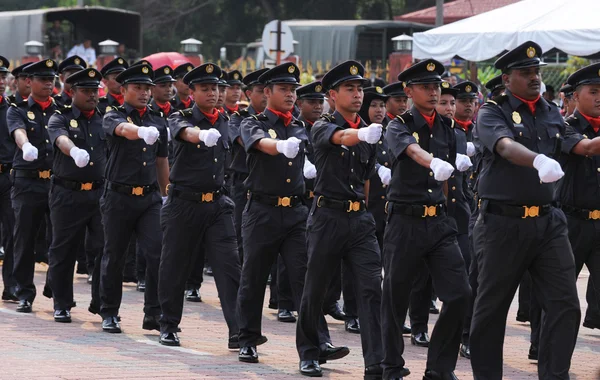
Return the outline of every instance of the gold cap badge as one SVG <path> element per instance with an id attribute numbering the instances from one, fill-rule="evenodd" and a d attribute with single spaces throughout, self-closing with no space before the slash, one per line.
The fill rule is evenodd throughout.
<path id="1" fill-rule="evenodd" d="M 442 85 L 441 83 L 442 88 L 450 88 L 450 84 L 447 82 L 442 82 Z"/>
<path id="2" fill-rule="evenodd" d="M 70 121 L 70 126 L 73 128 L 78 128 L 78 124 L 77 120 L 73 119 L 71 120 Z"/>
<path id="3" fill-rule="evenodd" d="M 82 61 L 78 58 L 75 58 L 74 61 L 75 64 L 79 65 L 81 62 Z"/>
<path id="4" fill-rule="evenodd" d="M 92 70 L 91 69 L 88 73 L 88 75 L 90 78 L 94 78 L 96 76 L 96 72 Z"/>
<path id="5" fill-rule="evenodd" d="M 208 65 L 206 68 L 206 73 L 210 73 L 209 74 L 213 72 L 214 70 L 214 66 L 212 65 Z"/>
<path id="6" fill-rule="evenodd" d="M 235 80 L 239 79 L 239 74 L 237 73 L 234 74 L 234 79 L 237 79 Z"/>
<path id="7" fill-rule="evenodd" d="M 53 67 L 53 61 L 51 60 L 47 60 L 46 62 L 46 66 L 50 68 L 51 67 Z"/>
<path id="8" fill-rule="evenodd" d="M 187 66 L 187 69 L 186 69 L 188 72 L 192 70 L 192 66 Z"/>
<path id="9" fill-rule="evenodd" d="M 354 66 L 351 66 L 349 70 L 351 75 L 357 75 L 358 73 L 358 67 L 353 65 Z"/>
<path id="10" fill-rule="evenodd" d="M 376 92 L 380 94 L 384 92 L 383 91 L 381 87 L 377 86 L 376 87 Z"/>
<path id="11" fill-rule="evenodd" d="M 315 90 L 316 92 L 320 92 L 322 91 L 322 87 L 321 85 L 317 85 L 316 87 L 315 85 Z"/>
<path id="12" fill-rule="evenodd" d="M 429 63 L 426 68 L 427 70 L 428 71 L 433 72 L 435 70 L 436 66 L 434 63 Z"/>
<path id="13" fill-rule="evenodd" d="M 124 60 L 120 58 L 119 57 L 118 62 L 119 64 L 123 64 L 124 62 Z"/>
<path id="14" fill-rule="evenodd" d="M 143 67 L 141 71 L 145 74 L 148 74 L 149 72 L 149 71 L 148 67 Z"/>
<path id="15" fill-rule="evenodd" d="M 465 87 L 465 91 L 470 93 L 472 91 L 472 87 L 470 85 L 466 85 Z"/>
<path id="16" fill-rule="evenodd" d="M 291 64 L 288 68 L 288 72 L 291 74 L 295 72 L 295 67 L 292 65 Z"/>
<path id="17" fill-rule="evenodd" d="M 526 52 L 527 56 L 527 57 L 532 58 L 536 55 L 536 51 L 534 47 L 529 47 Z"/>
<path id="18" fill-rule="evenodd" d="M 165 74 L 169 74 L 170 72 L 170 68 L 166 67 L 164 70 L 164 72 Z"/>

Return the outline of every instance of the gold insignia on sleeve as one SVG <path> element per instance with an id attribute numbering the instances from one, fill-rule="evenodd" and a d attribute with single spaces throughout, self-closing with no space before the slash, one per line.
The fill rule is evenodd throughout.
<path id="1" fill-rule="evenodd" d="M 72 128 L 78 128 L 78 124 L 77 120 L 73 119 L 69 121 L 71 122 L 69 123 Z"/>
<path id="2" fill-rule="evenodd" d="M 527 57 L 532 58 L 536 55 L 536 51 L 534 47 L 529 47 L 526 52 L 527 56 Z"/>
<path id="3" fill-rule="evenodd" d="M 27 113 L 27 117 L 31 120 L 34 120 L 35 119 L 35 115 L 32 111 L 28 111 Z"/>
<path id="4" fill-rule="evenodd" d="M 429 63 L 426 68 L 428 72 L 429 71 L 432 72 L 436 69 L 436 65 L 433 63 Z"/>
<path id="5" fill-rule="evenodd" d="M 358 67 L 354 65 L 352 66 L 351 66 L 349 70 L 351 75 L 357 75 L 358 73 Z"/>
<path id="6" fill-rule="evenodd" d="M 521 124 L 522 120 L 521 115 L 516 111 L 512 113 L 512 118 L 515 124 Z"/>
<path id="7" fill-rule="evenodd" d="M 212 65 L 207 65 L 206 69 L 206 73 L 210 73 L 209 74 L 213 72 L 214 70 L 214 66 Z"/>
<path id="8" fill-rule="evenodd" d="M 142 67 L 142 70 L 141 70 L 144 74 L 148 74 L 149 72 L 149 71 L 148 67 Z"/>
<path id="9" fill-rule="evenodd" d="M 418 144 L 419 142 L 419 136 L 417 132 L 414 132 L 412 135 L 415 139 Z"/>
<path id="10" fill-rule="evenodd" d="M 465 92 L 471 93 L 470 92 L 472 91 L 472 87 L 470 85 L 466 85 L 465 88 Z"/>
<path id="11" fill-rule="evenodd" d="M 275 139 L 277 138 L 277 134 L 274 129 L 270 129 L 268 130 L 268 134 L 269 134 L 271 138 Z"/>

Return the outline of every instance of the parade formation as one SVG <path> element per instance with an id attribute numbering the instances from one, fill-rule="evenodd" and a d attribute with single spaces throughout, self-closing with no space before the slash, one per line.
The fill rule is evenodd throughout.
<path id="1" fill-rule="evenodd" d="M 32 313 L 38 292 L 34 280 L 36 258 L 46 245 L 48 268 L 42 295 L 53 299 L 55 322 L 72 323 L 74 271 L 84 258 L 91 292 L 90 313 L 98 315 L 104 333 L 120 333 L 133 324 L 154 332 L 160 345 L 186 346 L 180 327 L 185 301 L 199 302 L 204 265 L 214 276 L 226 329 L 223 342 L 243 363 L 259 363 L 258 346 L 269 342 L 261 323 L 266 290 L 270 282 L 270 307 L 276 309 L 278 321 L 295 323 L 299 374 L 311 377 L 323 377 L 323 365 L 349 355 L 349 348 L 331 340 L 325 315 L 344 321 L 347 332 L 360 334 L 365 380 L 401 379 L 412 374 L 404 359 L 404 336 L 427 351 L 423 380 L 453 380 L 459 356 L 470 360 L 475 380 L 498 380 L 503 378 L 503 348 L 508 310 L 518 287 L 528 281 L 532 296 L 522 306 L 532 328 L 529 358 L 537 360 L 539 379 L 568 379 L 582 315 L 575 282 L 584 264 L 590 272 L 590 283 L 600 284 L 600 253 L 597 248 L 600 218 L 600 63 L 593 64 L 572 73 L 562 91 L 572 99 L 571 112 L 563 117 L 557 105 L 541 97 L 542 48 L 530 40 L 498 57 L 494 66 L 503 73 L 480 88 L 470 80 L 453 85 L 443 79 L 446 67 L 434 59 L 421 60 L 401 72 L 392 84 L 372 83 L 359 61 L 343 61 L 310 84 L 300 85 L 300 67 L 290 62 L 247 73 L 226 71 L 214 63 L 155 67 L 143 60 L 130 65 L 119 55 L 97 71 L 76 54 L 58 63 L 50 59 L 11 68 L 8 60 L 0 55 L 0 219 L 4 249 L 2 301 L 15 304 L 16 313 Z M 144 302 L 137 321 L 120 319 L 124 282 L 130 281 L 132 256 Z M 18 92 L 10 98 L 4 96 L 9 72 L 15 77 Z M 430 337 L 427 326 L 430 312 L 440 313 Z M 598 305 L 600 288 L 591 288 L 591 308 Z M 61 93 L 52 96 L 56 76 L 65 84 Z M 490 92 L 483 106 L 478 103 L 479 90 Z M 592 316 L 585 327 L 600 328 Z M 439 311 L 431 295 L 443 304 Z M 337 305 L 343 292 L 344 308 Z"/>

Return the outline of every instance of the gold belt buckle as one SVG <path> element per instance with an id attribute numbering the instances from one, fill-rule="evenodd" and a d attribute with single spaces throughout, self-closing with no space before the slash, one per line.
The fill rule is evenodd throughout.
<path id="1" fill-rule="evenodd" d="M 589 219 L 596 220 L 600 219 L 600 210 L 594 210 L 589 212 Z"/>
<path id="2" fill-rule="evenodd" d="M 40 171 L 38 172 L 39 176 L 39 178 L 44 179 L 49 179 L 51 174 L 50 171 L 51 170 L 43 170 L 45 171 Z"/>
<path id="3" fill-rule="evenodd" d="M 286 207 L 291 207 L 291 198 L 289 197 L 278 197 L 278 202 L 277 206 Z"/>
<path id="4" fill-rule="evenodd" d="M 437 216 L 437 207 L 435 206 L 430 206 L 424 205 L 424 212 L 422 216 L 423 218 L 428 217 L 432 217 Z"/>
<path id="5" fill-rule="evenodd" d="M 214 198 L 214 194 L 212 192 L 210 193 L 203 193 L 202 196 L 202 202 L 213 202 Z"/>
<path id="6" fill-rule="evenodd" d="M 360 210 L 360 207 L 361 205 L 359 201 L 349 201 L 349 206 L 347 211 L 348 213 L 354 211 L 352 212 L 356 212 Z"/>
<path id="7" fill-rule="evenodd" d="M 93 183 L 89 182 L 91 183 L 81 183 L 80 191 L 91 191 L 92 189 Z"/>
<path id="8" fill-rule="evenodd" d="M 524 214 L 521 219 L 525 219 L 529 217 L 533 218 L 535 217 L 539 217 L 539 206 L 532 206 L 530 207 L 526 206 L 522 206 L 524 209 Z"/>
<path id="9" fill-rule="evenodd" d="M 142 196 L 144 193 L 144 188 L 142 187 L 133 187 L 132 190 L 132 195 L 138 196 Z"/>

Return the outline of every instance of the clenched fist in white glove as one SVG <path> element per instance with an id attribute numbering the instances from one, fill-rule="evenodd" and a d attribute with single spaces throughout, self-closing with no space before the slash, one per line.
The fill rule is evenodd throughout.
<path id="1" fill-rule="evenodd" d="M 208 130 L 200 130 L 199 135 L 199 139 L 204 142 L 207 147 L 212 147 L 216 145 L 218 140 L 221 136 L 220 132 L 216 129 L 215 128 L 211 128 Z"/>
<path id="2" fill-rule="evenodd" d="M 466 152 L 468 157 L 473 157 L 471 156 L 475 155 L 476 151 L 474 143 L 470 142 L 467 142 L 467 152 Z"/>
<path id="3" fill-rule="evenodd" d="M 27 142 L 22 145 L 23 157 L 23 159 L 30 162 L 36 160 L 38 157 L 38 149 L 31 144 L 30 142 Z"/>
<path id="4" fill-rule="evenodd" d="M 388 168 L 384 166 L 380 166 L 377 172 L 381 180 L 382 184 L 387 185 L 389 185 L 391 178 L 391 170 Z"/>
<path id="5" fill-rule="evenodd" d="M 433 158 L 430 164 L 430 168 L 434 174 L 435 180 L 439 181 L 443 181 L 447 180 L 451 176 L 455 169 L 452 165 L 447 162 L 437 158 Z"/>
<path id="6" fill-rule="evenodd" d="M 554 182 L 558 180 L 564 176 L 564 173 L 560 165 L 557 161 L 546 156 L 542 154 L 536 156 L 533 162 L 533 166 L 537 170 L 541 181 L 545 183 L 549 183 Z"/>
<path id="7" fill-rule="evenodd" d="M 305 178 L 309 179 L 313 179 L 316 177 L 317 173 L 316 167 L 307 159 L 309 158 L 305 158 L 305 162 L 303 168 L 303 173 Z"/>
<path id="8" fill-rule="evenodd" d="M 469 169 L 472 165 L 472 163 L 468 156 L 461 154 L 457 154 L 455 164 L 456 164 L 456 168 L 461 172 L 463 172 Z"/>
<path id="9" fill-rule="evenodd" d="M 146 144 L 151 145 L 153 145 L 157 140 L 159 136 L 159 132 L 156 127 L 146 127 L 140 126 L 142 127 L 138 127 L 138 137 L 144 140 Z"/>
<path id="10" fill-rule="evenodd" d="M 85 167 L 88 163 L 90 159 L 89 153 L 85 150 L 74 146 L 70 151 L 70 155 L 73 159 L 78 167 L 81 168 Z"/>
<path id="11" fill-rule="evenodd" d="M 299 151 L 299 147 L 301 140 L 295 137 L 291 137 L 286 140 L 281 140 L 277 141 L 276 146 L 277 152 L 284 154 L 288 158 L 292 159 L 296 157 Z"/>
<path id="12" fill-rule="evenodd" d="M 358 131 L 358 139 L 366 142 L 370 144 L 374 144 L 378 142 L 381 136 L 383 125 L 374 123 L 366 127 L 360 128 Z"/>

